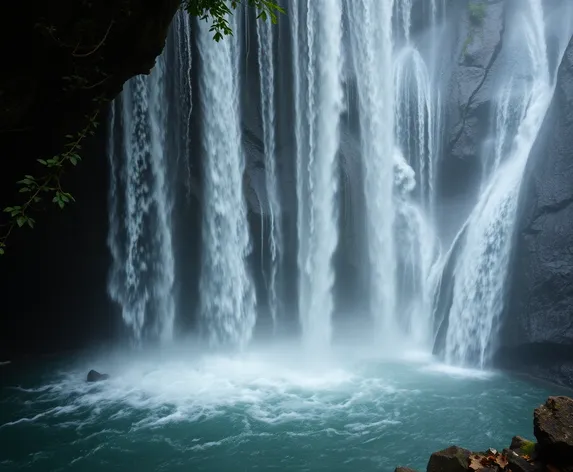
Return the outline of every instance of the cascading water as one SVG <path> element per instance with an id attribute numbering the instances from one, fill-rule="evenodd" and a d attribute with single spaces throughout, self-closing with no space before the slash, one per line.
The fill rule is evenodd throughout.
<path id="1" fill-rule="evenodd" d="M 403 321 L 416 344 L 428 342 L 427 336 L 431 319 L 428 315 L 432 302 L 433 287 L 431 277 L 432 268 L 436 260 L 438 246 L 432 219 L 435 199 L 434 178 L 434 168 L 436 159 L 434 117 L 439 115 L 439 110 L 435 103 L 431 79 L 425 62 L 420 53 L 410 42 L 408 32 L 406 44 L 399 52 L 395 60 L 394 77 L 396 95 L 395 112 L 396 139 L 403 153 L 396 156 L 396 165 L 397 177 L 395 186 L 398 191 L 396 197 L 396 224 L 397 238 L 401 243 L 397 249 L 399 273 L 398 288 L 402 302 L 399 308 Z M 409 18 L 405 18 L 404 22 L 409 22 Z M 403 155 L 408 157 L 407 162 Z"/>
<path id="2" fill-rule="evenodd" d="M 392 2 L 380 2 L 376 0 L 366 0 L 358 1 L 348 0 L 346 5 L 350 19 L 351 46 L 358 91 L 361 149 L 365 172 L 365 190 L 367 210 L 369 255 L 371 263 L 371 309 L 375 322 L 377 335 L 389 341 L 398 332 L 396 316 L 396 267 L 394 230 L 395 212 L 393 201 L 394 169 L 394 155 L 395 151 L 393 106 L 394 100 L 394 84 L 390 74 L 379 71 L 393 71 L 392 56 Z"/>
<path id="3" fill-rule="evenodd" d="M 520 9 L 511 44 L 506 46 L 508 53 L 513 55 L 510 65 L 512 69 L 507 75 L 508 84 L 502 90 L 497 108 L 495 136 L 496 141 L 493 162 L 489 167 L 490 173 L 487 177 L 487 182 L 469 219 L 462 249 L 456 263 L 452 306 L 450 310 L 445 352 L 448 362 L 462 364 L 474 363 L 483 367 L 487 362 L 499 317 L 502 313 L 505 281 L 507 275 L 512 236 L 516 220 L 518 195 L 527 161 L 551 100 L 554 87 L 550 79 L 543 6 L 541 0 L 528 0 L 525 8 Z"/>
<path id="4" fill-rule="evenodd" d="M 136 340 L 140 339 L 146 331 L 157 334 L 164 341 L 172 339 L 175 308 L 172 290 L 174 279 L 174 261 L 171 230 L 172 199 L 167 184 L 169 169 L 165 154 L 167 125 L 166 120 L 167 103 L 166 98 L 164 61 L 160 59 L 150 77 L 138 76 L 127 83 L 121 101 L 114 104 L 112 123 L 120 128 L 120 133 L 110 132 L 111 183 L 110 188 L 110 229 L 108 244 L 111 250 L 113 261 L 109 285 L 109 292 L 112 299 L 121 305 L 124 322 L 132 331 Z M 120 184 L 124 190 L 122 194 Z"/>
<path id="5" fill-rule="evenodd" d="M 429 343 L 432 295 L 431 270 L 436 258 L 437 244 L 432 225 L 432 215 L 434 207 L 434 170 L 439 130 L 435 126 L 435 117 L 439 116 L 439 108 L 432 92 L 433 87 L 426 63 L 411 39 L 411 19 L 412 1 L 405 0 L 400 2 L 379 2 L 373 1 L 347 2 L 350 19 L 351 46 L 359 100 L 360 132 L 365 179 L 365 192 L 367 208 L 369 250 L 371 265 L 371 310 L 377 326 L 378 336 L 390 350 L 405 337 L 417 343 Z M 432 21 L 436 21 L 437 6 L 432 2 Z M 393 21 L 393 9 L 398 16 L 398 21 Z"/>
<path id="6" fill-rule="evenodd" d="M 251 338 L 256 319 L 256 297 L 245 260 L 250 250 L 250 238 L 248 230 L 247 213 L 243 197 L 243 176 L 245 164 L 241 143 L 241 131 L 239 114 L 238 63 L 240 50 L 235 37 L 227 37 L 217 43 L 213 39 L 207 23 L 201 22 L 198 41 L 202 68 L 200 87 L 203 121 L 204 175 L 203 258 L 201 270 L 201 315 L 211 341 L 217 344 L 245 346 Z"/>
<path id="7" fill-rule="evenodd" d="M 305 124 L 307 132 L 297 126 L 297 139 L 299 235 L 299 312 L 305 344 L 319 350 L 324 349 L 330 343 L 333 306 L 332 288 L 335 280 L 332 259 L 338 242 L 336 198 L 338 169 L 336 159 L 339 143 L 339 121 L 342 110 L 343 94 L 341 77 L 342 65 L 341 41 L 342 37 L 342 9 L 339 0 L 315 0 L 302 4 L 292 13 L 306 20 L 306 36 L 299 31 L 294 37 L 293 49 L 297 50 L 296 68 L 301 73 L 295 79 L 299 93 L 295 111 L 296 122 Z"/>
<path id="8" fill-rule="evenodd" d="M 266 191 L 269 201 L 269 210 L 270 226 L 269 233 L 270 243 L 271 271 L 269 285 L 269 307 L 273 323 L 273 329 L 276 330 L 280 299 L 277 286 L 277 278 L 283 254 L 283 241 L 280 204 L 278 190 L 278 183 L 276 167 L 276 139 L 275 135 L 276 115 L 274 98 L 275 88 L 275 71 L 273 59 L 273 44 L 272 25 L 268 22 L 259 21 L 257 24 L 258 54 L 260 84 L 262 124 L 263 130 L 265 172 Z"/>

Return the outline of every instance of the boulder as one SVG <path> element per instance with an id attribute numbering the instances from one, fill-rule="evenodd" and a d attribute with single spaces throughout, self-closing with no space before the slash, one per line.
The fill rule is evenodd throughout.
<path id="1" fill-rule="evenodd" d="M 88 373 L 87 378 L 87 382 L 96 382 L 106 380 L 109 378 L 109 374 L 102 374 L 94 370 L 90 370 Z"/>
<path id="2" fill-rule="evenodd" d="M 469 470 L 469 458 L 471 454 L 471 451 L 457 446 L 451 446 L 443 450 L 433 453 L 430 458 L 427 467 L 427 472 L 465 472 Z"/>
<path id="3" fill-rule="evenodd" d="M 569 471 L 573 471 L 573 399 L 566 397 L 560 396 L 558 397 L 549 397 L 545 404 L 537 408 L 534 413 L 534 433 L 538 441 L 538 452 L 543 461 L 556 466 L 563 470 Z"/>
<path id="4" fill-rule="evenodd" d="M 397 467 L 394 472 L 417 472 L 416 470 L 406 467 Z"/>

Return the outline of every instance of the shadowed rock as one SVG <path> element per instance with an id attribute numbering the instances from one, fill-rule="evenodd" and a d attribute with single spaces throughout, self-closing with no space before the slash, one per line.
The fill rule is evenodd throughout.
<path id="1" fill-rule="evenodd" d="M 109 374 L 102 374 L 94 370 L 90 370 L 87 376 L 87 382 L 96 382 L 105 380 L 109 378 Z"/>

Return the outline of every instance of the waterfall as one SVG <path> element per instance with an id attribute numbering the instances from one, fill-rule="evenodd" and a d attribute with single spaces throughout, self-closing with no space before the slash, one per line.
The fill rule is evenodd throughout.
<path id="1" fill-rule="evenodd" d="M 511 89 L 505 88 L 497 105 L 495 158 L 487 182 L 469 219 L 464 243 L 456 264 L 452 306 L 449 315 L 449 323 L 446 339 L 446 358 L 449 362 L 460 364 L 474 363 L 483 367 L 487 362 L 495 332 L 503 307 L 504 290 L 507 273 L 513 233 L 516 221 L 518 197 L 527 160 L 550 103 L 554 87 L 550 79 L 543 8 L 541 0 L 527 0 L 527 7 L 520 9 L 514 33 L 516 37 L 509 48 L 520 60 L 509 62 L 514 70 L 506 76 Z M 510 98 L 513 105 L 515 112 L 508 115 Z M 516 130 L 507 146 L 512 128 Z"/>
<path id="2" fill-rule="evenodd" d="M 276 112 L 274 103 L 275 83 L 275 72 L 273 60 L 273 37 L 270 22 L 258 21 L 256 26 L 257 32 L 262 122 L 263 128 L 264 155 L 266 188 L 269 201 L 269 209 L 270 226 L 269 233 L 270 241 L 271 273 L 269 287 L 269 306 L 275 332 L 280 301 L 277 286 L 277 276 L 282 257 L 283 250 L 281 216 L 281 212 L 278 191 L 279 186 L 276 169 L 275 116 Z"/>
<path id="3" fill-rule="evenodd" d="M 280 27 L 259 19 L 251 28 L 237 21 L 250 16 L 239 8 L 229 20 L 234 33 L 215 43 L 209 22 L 192 20 L 182 11 L 175 17 L 165 50 L 149 76 L 133 77 L 111 109 L 109 136 L 110 190 L 108 243 L 112 259 L 108 293 L 121 307 L 125 324 L 136 340 L 173 339 L 175 327 L 195 326 L 215 346 L 244 348 L 263 334 L 281 337 L 292 319 L 300 328 L 304 347 L 320 353 L 328 350 L 341 317 L 358 317 L 379 350 L 391 353 L 409 347 L 428 350 L 439 336 L 448 363 L 486 365 L 502 311 L 511 244 L 517 216 L 517 202 L 526 163 L 553 94 L 554 83 L 547 48 L 542 0 L 528 0 L 507 10 L 502 40 L 481 83 L 481 69 L 448 57 L 458 49 L 458 21 L 464 9 L 443 0 L 287 0 L 288 18 L 279 16 Z M 456 118 L 468 97 L 447 98 L 444 76 L 453 68 L 464 68 L 462 72 L 476 78 L 468 104 L 479 94 L 492 93 L 482 103 L 491 103 L 490 134 L 479 156 L 475 188 L 460 196 L 469 202 L 446 230 L 438 225 L 439 212 L 447 205 L 438 175 L 450 162 L 445 139 L 458 131 L 441 129 Z M 267 308 L 273 323 L 272 335 L 256 326 Z M 502 10 L 486 4 L 486 22 Z M 344 205 L 345 218 L 339 219 L 339 203 Z M 441 252 L 456 234 L 452 248 Z"/>
<path id="4" fill-rule="evenodd" d="M 347 0 L 347 8 L 349 12 L 352 52 L 357 83 L 360 120 L 360 131 L 362 156 L 365 173 L 365 192 L 367 208 L 368 239 L 371 276 L 371 309 L 376 325 L 377 335 L 384 335 L 387 342 L 397 333 L 396 310 L 396 265 L 394 232 L 395 210 L 393 203 L 394 165 L 395 144 L 394 139 L 394 87 L 391 74 L 379 72 L 393 70 L 392 57 L 392 2 L 382 2 L 375 0 Z"/>
<path id="5" fill-rule="evenodd" d="M 336 197 L 338 185 L 338 165 L 336 160 L 339 143 L 339 120 L 343 108 L 342 65 L 342 8 L 339 0 L 308 0 L 306 5 L 298 4 L 299 10 L 292 13 L 306 19 L 306 35 L 298 34 L 298 22 L 295 31 L 293 49 L 297 50 L 295 70 L 299 71 L 295 77 L 297 98 L 295 106 L 296 123 L 298 186 L 297 190 L 299 219 L 299 314 L 303 331 L 303 339 L 307 345 L 319 350 L 324 349 L 330 343 L 334 276 L 332 260 L 338 241 Z M 305 88 L 306 97 L 300 95 Z M 302 122 L 306 127 L 306 133 L 302 129 Z"/>
<path id="6" fill-rule="evenodd" d="M 149 77 L 137 76 L 127 83 L 120 102 L 115 102 L 112 113 L 112 124 L 114 128 L 110 134 L 110 230 L 108 241 L 113 260 L 109 283 L 110 297 L 121 306 L 123 318 L 136 340 L 140 340 L 146 330 L 155 334 L 165 341 L 172 339 L 175 308 L 172 290 L 174 279 L 174 261 L 171 228 L 172 197 L 168 187 L 169 168 L 166 159 L 166 115 L 167 107 L 164 60 L 160 59 Z M 118 127 L 117 138 L 121 137 L 121 147 L 116 142 L 116 129 Z"/>
<path id="7" fill-rule="evenodd" d="M 213 41 L 208 22 L 201 22 L 198 43 L 202 67 L 200 79 L 200 98 L 202 107 L 203 129 L 204 202 L 203 215 L 203 258 L 201 266 L 201 317 L 210 339 L 215 344 L 245 346 L 251 338 L 256 319 L 256 297 L 245 259 L 251 249 L 246 210 L 243 195 L 243 177 L 245 166 L 241 140 L 238 88 L 238 63 L 241 52 L 238 41 L 233 35 L 218 42 Z"/>

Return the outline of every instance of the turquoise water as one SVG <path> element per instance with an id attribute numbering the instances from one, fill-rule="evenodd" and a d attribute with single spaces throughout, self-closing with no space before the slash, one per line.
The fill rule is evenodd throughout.
<path id="1" fill-rule="evenodd" d="M 506 448 L 515 433 L 532 438 L 532 412 L 549 395 L 564 391 L 534 384 L 502 374 L 448 368 L 419 353 L 390 360 L 348 350 L 311 363 L 296 349 L 252 352 L 241 356 L 207 355 L 184 351 L 141 354 L 128 353 L 88 356 L 70 361 L 57 360 L 35 367 L 3 366 L 0 399 L 0 469 L 35 471 L 242 471 L 265 470 L 292 471 L 392 471 L 398 464 L 424 469 L 430 453 L 454 443 L 473 449 Z M 88 385 L 84 379 L 90 367 L 112 375 L 109 381 Z"/>

